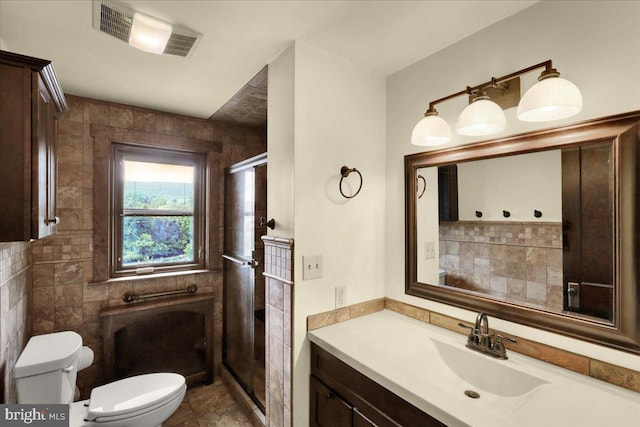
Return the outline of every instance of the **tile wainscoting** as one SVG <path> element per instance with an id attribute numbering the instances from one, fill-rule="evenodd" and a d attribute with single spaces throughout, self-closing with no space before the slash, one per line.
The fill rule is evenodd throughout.
<path id="1" fill-rule="evenodd" d="M 292 410 L 292 324 L 294 284 L 293 279 L 293 240 L 269 236 L 262 236 L 265 248 L 266 308 L 267 331 L 266 340 L 266 426 L 283 427 L 289 427 L 293 424 L 291 418 Z"/>
<path id="2" fill-rule="evenodd" d="M 32 325 L 30 313 L 32 302 L 32 260 L 30 248 L 30 244 L 26 242 L 4 243 L 0 244 L 0 403 L 16 403 L 15 383 L 13 379 L 13 368 L 28 339 L 31 335 Z"/>
<path id="3" fill-rule="evenodd" d="M 509 334 L 504 334 L 496 330 L 491 331 L 514 337 L 519 341 L 516 345 L 505 343 L 505 347 L 512 351 L 550 363 L 640 393 L 640 372 L 614 365 L 584 356 L 532 341 Z M 457 324 L 463 321 L 389 298 L 384 298 L 365 302 L 335 310 L 308 316 L 307 321 L 307 329 L 312 330 L 337 323 L 385 309 L 391 310 L 410 317 L 462 334 L 467 334 Z"/>

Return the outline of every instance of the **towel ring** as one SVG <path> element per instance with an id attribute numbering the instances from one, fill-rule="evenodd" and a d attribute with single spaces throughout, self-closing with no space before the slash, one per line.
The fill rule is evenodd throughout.
<path id="1" fill-rule="evenodd" d="M 424 182 L 423 183 L 423 186 L 422 191 L 419 192 L 418 199 L 420 199 L 424 194 L 426 190 L 426 180 L 423 175 L 418 175 L 417 177 L 416 190 L 418 190 L 418 186 L 420 181 Z"/>
<path id="2" fill-rule="evenodd" d="M 340 170 L 341 177 L 339 185 L 339 189 L 342 196 L 348 199 L 355 197 L 360 191 L 362 187 L 363 183 L 363 179 L 361 173 L 355 168 L 349 168 L 346 166 L 342 166 Z M 342 189 L 342 184 L 344 178 L 348 177 L 351 172 L 355 172 L 359 175 L 360 179 L 360 184 L 357 191 L 353 195 L 349 196 L 345 195 Z"/>

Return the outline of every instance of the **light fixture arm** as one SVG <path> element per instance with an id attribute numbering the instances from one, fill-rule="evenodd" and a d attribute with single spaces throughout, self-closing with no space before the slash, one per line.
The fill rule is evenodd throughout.
<path id="1" fill-rule="evenodd" d="M 430 115 L 437 114 L 435 107 L 436 104 L 464 95 L 474 95 L 488 87 L 497 87 L 501 84 L 514 78 L 540 68 L 545 68 L 545 69 L 540 77 L 542 78 L 560 75 L 552 66 L 552 60 L 548 60 L 543 62 L 542 62 L 520 70 L 498 78 L 492 77 L 491 80 L 473 87 L 467 86 L 465 89 L 455 93 L 430 102 L 429 107 L 425 113 L 425 116 Z"/>

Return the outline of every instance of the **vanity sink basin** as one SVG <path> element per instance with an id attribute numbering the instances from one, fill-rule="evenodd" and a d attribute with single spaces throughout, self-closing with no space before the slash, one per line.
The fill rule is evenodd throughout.
<path id="1" fill-rule="evenodd" d="M 488 392 L 500 396 L 516 397 L 526 394 L 547 382 L 537 377 L 509 366 L 509 361 L 494 359 L 469 349 L 462 345 L 456 346 L 436 339 L 430 338 L 436 349 L 442 363 L 454 374 L 462 380 L 473 386 L 472 390 L 478 393 Z"/>

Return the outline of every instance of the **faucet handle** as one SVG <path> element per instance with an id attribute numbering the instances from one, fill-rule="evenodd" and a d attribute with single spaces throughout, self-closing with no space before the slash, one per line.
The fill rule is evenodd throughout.
<path id="1" fill-rule="evenodd" d="M 496 342 L 502 342 L 502 340 L 508 341 L 509 342 L 515 344 L 517 343 L 517 340 L 513 338 L 508 337 L 504 337 L 500 335 L 496 335 Z"/>
<path id="2" fill-rule="evenodd" d="M 514 339 L 509 337 L 504 337 L 498 334 L 496 334 L 495 342 L 493 343 L 492 348 L 494 351 L 506 355 L 506 348 L 504 347 L 503 340 L 507 341 L 511 343 L 516 343 L 518 342 Z"/>
<path id="3" fill-rule="evenodd" d="M 479 338 L 477 329 L 473 326 L 470 326 L 465 324 L 459 321 L 458 326 L 469 329 L 470 330 L 467 339 L 468 337 L 468 343 L 472 343 L 476 344 L 479 342 L 480 338 Z"/>

